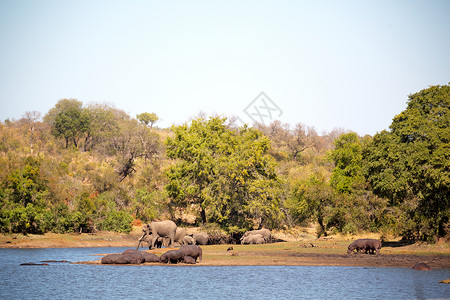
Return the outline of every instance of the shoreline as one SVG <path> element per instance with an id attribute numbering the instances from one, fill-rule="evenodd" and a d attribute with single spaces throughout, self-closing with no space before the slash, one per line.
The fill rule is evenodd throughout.
<path id="1" fill-rule="evenodd" d="M 419 262 L 425 262 L 433 269 L 439 268 L 450 269 L 449 257 L 440 256 L 426 256 L 404 255 L 390 255 L 386 256 L 380 255 L 377 257 L 354 257 L 342 255 L 339 257 L 319 254 L 317 255 L 299 256 L 292 258 L 269 257 L 265 258 L 257 257 L 251 257 L 246 261 L 217 257 L 213 259 L 204 258 L 203 261 L 193 265 L 180 263 L 176 264 L 151 263 L 135 264 L 124 264 L 126 265 L 141 266 L 145 267 L 154 266 L 187 267 L 213 266 L 218 267 L 243 266 L 319 266 L 342 267 L 391 267 L 412 268 L 413 265 Z M 100 259 L 92 261 L 88 261 L 72 262 L 75 264 L 106 266 L 110 265 L 101 264 Z M 110 264 L 117 266 L 125 266 L 117 264 Z"/>
<path id="2" fill-rule="evenodd" d="M 450 268 L 450 243 L 442 242 L 433 245 L 398 241 L 384 242 L 380 255 L 362 254 L 353 254 L 347 255 L 347 247 L 355 237 L 341 237 L 337 236 L 318 239 L 314 238 L 300 238 L 288 241 L 257 245 L 211 245 L 201 246 L 203 250 L 203 261 L 194 265 L 178 264 L 169 266 L 337 266 L 360 267 L 406 267 L 410 268 L 416 263 L 425 262 L 433 268 Z M 0 248 L 66 248 L 121 247 L 136 249 L 139 233 L 123 234 L 107 232 L 92 234 L 58 234 L 50 233 L 42 235 L 0 235 Z M 109 253 L 91 253 L 99 257 L 94 261 L 73 262 L 77 264 L 101 265 L 100 261 L 101 257 Z M 150 250 L 146 248 L 139 248 L 159 256 L 165 252 L 176 248 L 166 248 Z M 136 266 L 167 266 L 166 264 L 154 263 L 144 263 Z M 230 251 L 226 251 L 230 247 L 234 248 Z"/>

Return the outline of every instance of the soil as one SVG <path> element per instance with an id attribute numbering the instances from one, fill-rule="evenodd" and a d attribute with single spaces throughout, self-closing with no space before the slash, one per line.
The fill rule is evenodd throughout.
<path id="1" fill-rule="evenodd" d="M 371 267 L 410 267 L 419 262 L 425 262 L 432 268 L 450 268 L 450 243 L 444 241 L 431 245 L 398 241 L 384 242 L 380 255 L 360 254 L 346 254 L 347 246 L 351 241 L 361 237 L 330 237 L 319 239 L 309 235 L 290 237 L 280 234 L 275 236 L 277 242 L 261 245 L 212 245 L 202 246 L 203 252 L 203 260 L 196 266 L 226 266 L 249 265 L 287 265 L 320 266 L 348 266 Z M 50 233 L 43 235 L 0 235 L 0 248 L 43 248 L 76 247 L 128 247 L 135 250 L 140 233 L 138 229 L 129 234 L 122 234 L 106 232 L 91 234 L 56 234 Z M 110 253 L 92 253 L 99 255 L 97 260 L 86 262 L 77 262 L 85 264 L 100 264 L 101 257 Z M 160 255 L 172 248 L 164 248 L 146 251 Z M 227 251 L 230 247 L 234 248 Z"/>

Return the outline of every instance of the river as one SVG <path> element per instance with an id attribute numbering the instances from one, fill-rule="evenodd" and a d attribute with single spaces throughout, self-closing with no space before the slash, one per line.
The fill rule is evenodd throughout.
<path id="1" fill-rule="evenodd" d="M 47 248 L 45 249 L 0 249 L 0 299 L 345 299 L 450 299 L 450 285 L 437 283 L 441 280 L 450 278 L 450 269 L 434 269 L 428 272 L 416 271 L 406 268 L 331 267 L 323 266 L 228 266 L 224 267 L 206 266 L 135 266 L 87 265 L 64 263 L 49 263 L 49 266 L 20 266 L 20 264 L 30 262 L 39 263 L 43 260 L 56 260 L 79 261 L 94 260 L 99 257 L 94 254 L 103 253 L 119 253 L 128 248 Z"/>

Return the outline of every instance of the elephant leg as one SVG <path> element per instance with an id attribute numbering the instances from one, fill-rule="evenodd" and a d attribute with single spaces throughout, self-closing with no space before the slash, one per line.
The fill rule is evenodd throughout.
<path id="1" fill-rule="evenodd" d="M 154 249 L 156 241 L 157 241 L 158 236 L 154 235 L 152 235 L 152 238 L 150 247 L 152 247 L 149 249 Z"/>

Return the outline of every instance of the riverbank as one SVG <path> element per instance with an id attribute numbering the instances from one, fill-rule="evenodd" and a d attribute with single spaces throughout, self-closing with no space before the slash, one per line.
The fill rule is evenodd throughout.
<path id="1" fill-rule="evenodd" d="M 353 254 L 347 255 L 345 251 L 344 245 L 338 245 L 331 243 L 320 243 L 315 247 L 308 248 L 306 245 L 296 242 L 284 242 L 261 245 L 211 245 L 201 246 L 203 250 L 203 258 L 202 262 L 196 264 L 196 266 L 264 266 L 271 265 L 275 266 L 279 265 L 290 266 L 347 266 L 370 267 L 405 267 L 410 268 L 415 264 L 419 262 L 425 262 L 433 268 L 450 268 L 450 256 L 448 252 L 439 254 L 434 252 L 422 251 L 410 251 L 400 254 L 398 252 L 387 247 L 382 250 L 380 255 L 358 254 Z M 100 258 L 109 253 L 97 254 L 98 259 L 92 261 L 80 262 L 76 262 L 82 264 L 89 264 L 100 265 Z M 177 248 L 167 248 L 165 249 L 143 250 L 160 256 L 165 251 L 176 249 Z M 161 264 L 147 263 L 141 265 L 163 265 Z M 178 266 L 187 266 L 184 264 L 178 264 Z M 232 247 L 232 250 L 226 250 Z"/>
<path id="2" fill-rule="evenodd" d="M 425 262 L 433 268 L 450 268 L 450 248 L 449 243 L 441 242 L 433 245 L 417 243 L 409 243 L 400 241 L 384 242 L 380 255 L 358 254 L 346 255 L 348 243 L 360 237 L 347 237 L 335 236 L 317 239 L 312 234 L 288 238 L 280 233 L 277 237 L 288 241 L 259 245 L 210 245 L 202 246 L 203 252 L 203 261 L 196 266 L 226 266 L 249 265 L 300 265 L 333 266 L 389 267 L 410 267 L 419 262 Z M 50 233 L 43 235 L 0 235 L 0 248 L 55 248 L 78 247 L 124 247 L 135 249 L 140 232 L 136 230 L 129 234 L 122 234 L 107 232 L 92 234 L 56 234 Z M 100 264 L 101 257 L 110 253 L 92 253 L 98 255 L 98 259 L 88 262 L 78 262 L 86 264 Z M 159 255 L 171 249 L 164 248 L 146 251 Z"/>

